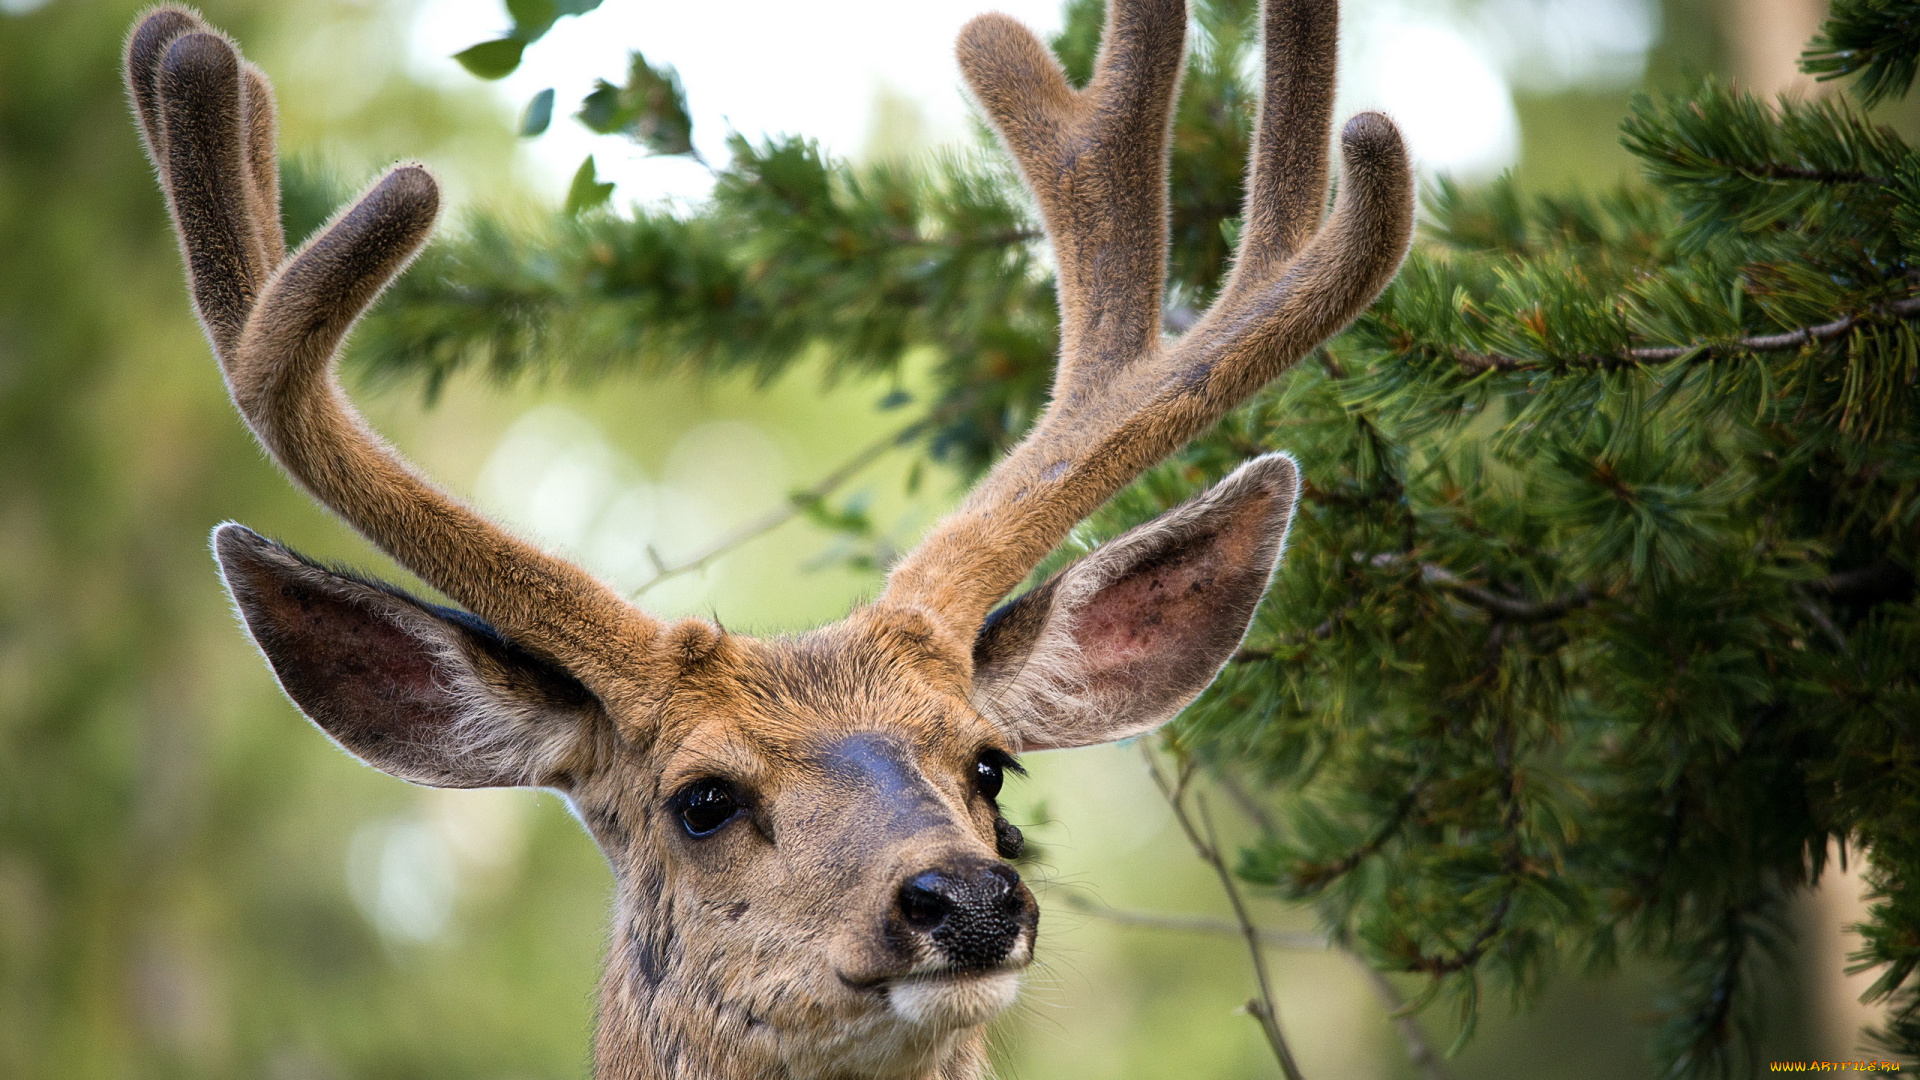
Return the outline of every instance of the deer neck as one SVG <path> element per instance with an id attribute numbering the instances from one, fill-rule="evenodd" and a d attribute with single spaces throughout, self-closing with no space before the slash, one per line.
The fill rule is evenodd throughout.
<path id="1" fill-rule="evenodd" d="M 837 1020 L 797 1029 L 780 1027 L 727 996 L 711 964 L 689 961 L 690 950 L 675 939 L 670 910 L 662 912 L 659 904 L 642 904 L 632 889 L 622 887 L 600 987 L 595 1039 L 595 1080 L 978 1080 L 987 1072 L 985 1025 L 943 1032 L 917 1030 L 883 1011 L 864 1024 Z"/>

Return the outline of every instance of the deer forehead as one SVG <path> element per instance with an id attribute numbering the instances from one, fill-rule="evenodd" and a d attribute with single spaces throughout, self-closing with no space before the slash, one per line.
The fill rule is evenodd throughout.
<path id="1" fill-rule="evenodd" d="M 718 775 L 767 796 L 802 787 L 817 796 L 900 791 L 910 773 L 936 788 L 957 792 L 971 763 L 988 747 L 1007 748 L 1005 733 L 974 710 L 963 696 L 923 676 L 915 660 L 867 640 L 826 633 L 794 641 L 731 640 L 726 661 L 688 675 L 667 706 L 651 755 L 660 795 L 670 794 L 697 779 Z"/>

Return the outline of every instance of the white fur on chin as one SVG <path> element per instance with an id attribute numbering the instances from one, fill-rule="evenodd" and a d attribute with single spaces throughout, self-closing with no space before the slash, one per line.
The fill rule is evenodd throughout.
<path id="1" fill-rule="evenodd" d="M 978 974 L 912 978 L 893 983 L 888 987 L 887 996 L 890 1010 L 902 1019 L 919 1026 L 938 1028 L 956 1028 L 974 1026 L 988 1021 L 1013 1003 L 1021 986 L 1023 972 L 1014 970 Z"/>

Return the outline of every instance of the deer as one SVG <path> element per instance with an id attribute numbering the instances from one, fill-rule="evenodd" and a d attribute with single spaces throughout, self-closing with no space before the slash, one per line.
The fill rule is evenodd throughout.
<path id="1" fill-rule="evenodd" d="M 1049 405 L 1028 432 L 843 621 L 788 637 L 756 639 L 699 619 L 663 622 L 574 564 L 522 541 L 424 478 L 373 432 L 341 390 L 334 363 L 356 321 L 431 238 L 440 206 L 436 179 L 419 163 L 396 164 L 291 254 L 280 221 L 274 92 L 267 77 L 193 10 L 162 5 L 136 22 L 124 53 L 130 100 L 178 237 L 193 305 L 241 418 L 294 483 L 451 603 L 443 604 L 310 559 L 231 521 L 212 531 L 213 553 L 240 620 L 288 698 L 325 736 L 363 763 L 405 781 L 439 788 L 540 787 L 564 796 L 610 865 L 615 886 L 609 948 L 598 990 L 593 1060 L 597 1078 L 978 1078 L 986 1072 L 985 1023 L 1012 1004 L 1037 948 L 1038 904 L 1013 865 L 1024 841 L 996 801 L 1020 754 L 1135 738 L 1166 724 L 1213 680 L 1238 647 L 1278 565 L 1300 493 L 1297 463 L 1282 452 L 1251 457 L 1208 491 L 1101 545 L 1042 582 L 1008 599 L 1080 521 L 1351 322 L 1394 277 L 1409 248 L 1414 212 L 1409 154 L 1387 116 L 1362 111 L 1341 129 L 1342 183 L 1328 199 L 1338 0 L 1264 0 L 1263 82 L 1235 263 L 1210 308 L 1177 340 L 1163 334 L 1171 115 L 1185 61 L 1186 0 L 1112 0 L 1092 80 L 1077 90 L 1033 33 L 1004 14 L 973 18 L 957 40 L 962 77 L 1017 165 L 1056 257 L 1061 342 Z"/>

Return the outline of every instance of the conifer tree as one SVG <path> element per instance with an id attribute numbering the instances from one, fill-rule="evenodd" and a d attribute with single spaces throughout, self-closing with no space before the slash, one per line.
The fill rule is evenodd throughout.
<path id="1" fill-rule="evenodd" d="M 1803 64 L 1824 78 L 1848 77 L 1857 100 L 1763 101 L 1711 80 L 1679 95 L 1637 97 L 1621 132 L 1645 179 L 1604 195 L 1525 195 L 1507 180 L 1473 190 L 1439 181 L 1426 199 L 1427 230 L 1397 283 L 1353 328 L 1108 506 L 1051 566 L 1195 493 L 1253 454 L 1284 448 L 1300 457 L 1308 484 L 1287 560 L 1244 650 L 1166 738 L 1170 752 L 1259 786 L 1268 824 L 1236 868 L 1245 881 L 1313 905 L 1334 938 L 1381 971 L 1418 975 L 1467 1039 L 1484 989 L 1534 993 L 1559 965 L 1650 961 L 1667 975 L 1672 1005 L 1653 1039 L 1662 1071 L 1681 1078 L 1746 1074 L 1759 985 L 1777 974 L 1788 902 L 1827 871 L 1830 841 L 1866 864 L 1875 899 L 1859 956 L 1892 1020 L 1869 1036 L 1873 1052 L 1920 1058 L 1920 613 L 1914 590 L 1920 533 L 1920 154 L 1862 110 L 1908 92 L 1920 55 L 1920 1 L 1838 0 Z M 802 138 L 735 140 L 710 200 L 691 212 L 597 210 L 605 189 L 588 187 L 547 229 L 517 232 L 482 216 L 425 256 L 361 336 L 359 362 L 430 386 L 470 366 L 503 378 L 667 369 L 771 377 L 812 356 L 836 372 L 890 379 L 912 355 L 936 357 L 928 401 L 890 393 L 883 404 L 916 411 L 908 449 L 970 477 L 1037 416 L 1057 346 L 1055 305 L 1036 220 L 994 147 L 854 169 Z M 1172 331 L 1180 330 L 1220 283 L 1233 237 L 1255 94 L 1242 78 L 1259 19 L 1253 0 L 1195 0 L 1195 38 L 1174 136 Z M 676 75 L 635 58 L 631 91 L 597 90 L 631 136 L 662 152 L 687 152 L 685 97 Z M 1088 77 L 1102 16 L 1098 0 L 1072 0 L 1056 49 L 1072 78 Z"/>

